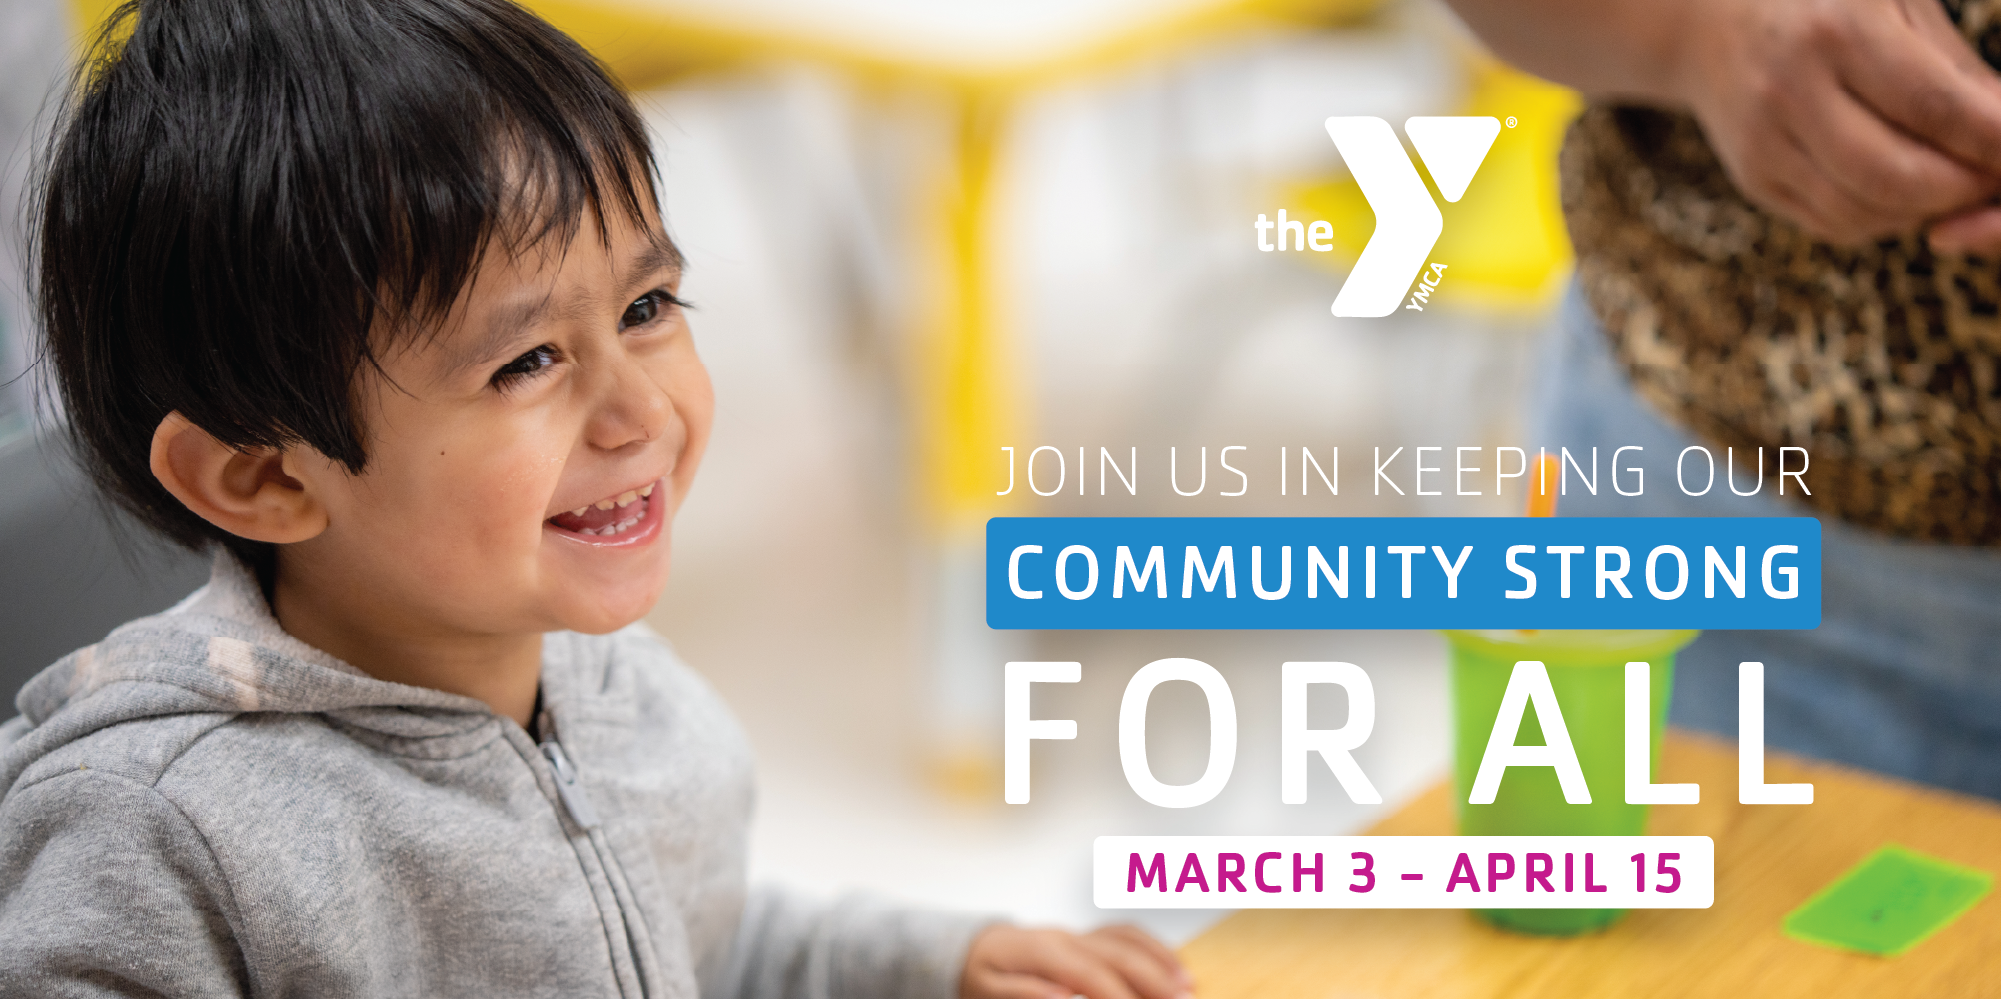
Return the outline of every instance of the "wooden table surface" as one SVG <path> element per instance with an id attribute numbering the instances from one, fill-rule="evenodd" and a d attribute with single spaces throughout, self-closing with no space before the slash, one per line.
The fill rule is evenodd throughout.
<path id="1" fill-rule="evenodd" d="M 1725 997 L 1729 999 L 1860 996 L 2001 997 L 2001 892 L 1988 895 L 1960 918 L 1901 957 L 1886 959 L 1808 945 L 1781 935 L 1783 916 L 1882 844 L 1893 842 L 1990 872 L 2001 871 L 2001 806 L 1815 762 L 1768 754 L 1766 781 L 1815 783 L 1815 803 L 1808 806 L 1739 805 L 1734 743 L 1671 731 L 1661 759 L 1659 782 L 1700 782 L 1700 805 L 1653 806 L 1649 832 L 1664 835 L 1709 835 L 1716 843 L 1716 904 L 1709 910 L 1636 910 L 1600 934 L 1568 939 L 1535 938 L 1499 932 L 1460 910 L 1251 910 L 1230 916 L 1182 949 L 1201 999 L 1483 999 L 1491 997 Z M 1453 825 L 1448 783 L 1441 783 L 1368 832 L 1386 835 L 1449 834 Z"/>

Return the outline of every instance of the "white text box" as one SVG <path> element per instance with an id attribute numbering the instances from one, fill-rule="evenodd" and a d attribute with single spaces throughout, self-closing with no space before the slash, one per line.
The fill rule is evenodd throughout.
<path id="1" fill-rule="evenodd" d="M 1094 840 L 1094 900 L 1102 908 L 1708 908 L 1713 902 L 1714 846 L 1709 836 L 1104 836 Z"/>

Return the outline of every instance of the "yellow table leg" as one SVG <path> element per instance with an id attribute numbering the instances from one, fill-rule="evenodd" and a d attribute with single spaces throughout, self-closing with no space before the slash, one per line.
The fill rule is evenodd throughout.
<path id="1" fill-rule="evenodd" d="M 934 239 L 944 239 L 935 270 L 933 324 L 916 340 L 911 427 L 919 457 L 916 485 L 927 523 L 922 542 L 933 579 L 928 589 L 930 634 L 923 665 L 931 685 L 932 736 L 926 750 L 926 768 L 936 787 L 955 798 L 977 801 L 999 800 L 1001 669 L 1023 636 L 987 629 L 984 619 L 984 524 L 1012 501 L 995 496 L 1007 481 L 1002 446 L 1015 443 L 1021 410 L 1015 359 L 1000 315 L 992 225 L 997 168 L 1011 105 L 1008 94 L 991 89 L 967 87 L 954 92 L 956 129 L 951 176 L 941 192 Z"/>

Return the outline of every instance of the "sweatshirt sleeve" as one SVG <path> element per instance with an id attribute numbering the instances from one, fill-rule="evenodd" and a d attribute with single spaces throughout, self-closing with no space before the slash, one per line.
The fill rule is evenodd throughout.
<path id="1" fill-rule="evenodd" d="M 204 839 L 178 808 L 149 785 L 115 775 L 81 769 L 13 790 L 0 804 L 0 996 L 238 996 L 248 994 L 245 969 L 230 928 L 228 891 Z"/>
<path id="2" fill-rule="evenodd" d="M 751 894 L 727 968 L 707 999 L 957 999 L 967 950 L 974 936 L 995 919 L 884 907 L 850 896 L 831 903 L 815 903 L 767 888 Z"/>

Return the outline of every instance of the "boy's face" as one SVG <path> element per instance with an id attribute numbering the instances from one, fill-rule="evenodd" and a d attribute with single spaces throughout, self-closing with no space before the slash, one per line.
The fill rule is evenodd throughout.
<path id="1" fill-rule="evenodd" d="M 315 454 L 301 471 L 328 514 L 325 532 L 280 550 L 279 590 L 369 615 L 375 625 L 443 638 L 453 634 L 511 635 L 565 629 L 602 634 L 644 615 L 668 578 L 670 518 L 692 483 L 712 425 L 713 393 L 675 293 L 681 276 L 665 238 L 616 220 L 606 241 L 587 212 L 584 225 L 567 247 L 554 240 L 516 255 L 493 249 L 444 321 L 382 353 L 380 375 L 365 375 L 360 388 L 369 435 L 369 464 L 359 477 Z"/>

